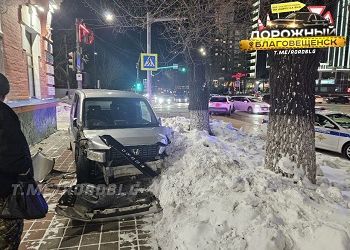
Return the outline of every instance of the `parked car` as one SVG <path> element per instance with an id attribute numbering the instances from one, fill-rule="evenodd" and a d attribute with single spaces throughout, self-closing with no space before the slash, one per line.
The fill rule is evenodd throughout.
<path id="1" fill-rule="evenodd" d="M 338 104 L 336 103 L 345 104 L 350 103 L 350 100 L 345 96 L 337 96 L 335 97 L 327 97 L 326 100 L 327 103 L 333 103 Z"/>
<path id="2" fill-rule="evenodd" d="M 350 160 L 350 115 L 340 113 L 332 112 L 317 112 L 315 119 L 315 142 L 316 148 L 318 148 L 336 152 L 341 153 L 348 159 Z"/>
<path id="3" fill-rule="evenodd" d="M 346 114 L 327 111 L 316 110 L 315 123 L 315 147 L 317 148 L 335 152 L 344 154 L 342 155 L 350 160 L 350 115 Z M 265 117 L 262 123 L 269 123 L 269 118 Z"/>
<path id="4" fill-rule="evenodd" d="M 233 104 L 233 102 L 231 101 L 229 96 L 213 96 L 215 97 L 211 97 L 209 101 L 209 113 L 213 113 L 224 114 L 229 115 L 235 111 Z"/>
<path id="5" fill-rule="evenodd" d="M 322 16 L 318 14 L 309 12 L 296 12 L 288 15 L 286 18 L 280 19 L 271 20 L 268 24 L 268 28 L 271 29 L 291 29 L 312 28 L 317 28 L 321 29 L 326 28 L 330 26 L 330 22 Z"/>
<path id="6" fill-rule="evenodd" d="M 99 177 L 103 176 L 106 183 L 113 174 L 114 169 L 118 166 L 129 165 L 124 156 L 118 151 L 109 147 L 101 140 L 100 136 L 109 135 L 127 148 L 131 152 L 145 162 L 156 161 L 164 157 L 166 148 L 169 143 L 169 139 L 168 129 L 162 126 L 160 121 L 155 114 L 146 98 L 140 95 L 130 92 L 92 89 L 92 90 L 85 89 L 76 91 L 73 101 L 71 110 L 69 131 L 71 147 L 74 153 L 75 159 L 77 179 L 77 183 L 90 183 L 95 181 Z"/>
<path id="7" fill-rule="evenodd" d="M 233 97 L 232 97 L 234 108 L 235 110 L 248 112 L 249 113 L 268 113 L 270 108 L 270 105 L 267 103 L 263 102 L 256 98 L 248 96 L 235 96 Z"/>
<path id="8" fill-rule="evenodd" d="M 319 95 L 315 95 L 315 103 L 318 104 L 322 104 L 324 100 L 322 99 L 324 98 Z"/>

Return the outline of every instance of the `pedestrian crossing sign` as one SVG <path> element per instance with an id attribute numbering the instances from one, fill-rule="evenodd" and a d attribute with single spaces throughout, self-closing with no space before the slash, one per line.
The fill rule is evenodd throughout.
<path id="1" fill-rule="evenodd" d="M 151 54 L 141 53 L 141 70 L 146 71 L 157 71 L 158 69 L 158 54 Z"/>

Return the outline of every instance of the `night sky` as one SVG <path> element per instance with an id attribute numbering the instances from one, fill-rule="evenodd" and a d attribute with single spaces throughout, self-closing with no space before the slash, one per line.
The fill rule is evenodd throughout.
<path id="1" fill-rule="evenodd" d="M 113 57 L 109 64 L 113 65 L 110 70 L 113 70 L 112 82 L 109 88 L 120 89 L 128 89 L 136 82 L 136 66 L 140 53 L 146 51 L 146 31 L 141 29 L 133 30 L 131 29 L 121 33 L 113 31 L 113 27 L 108 27 L 94 11 L 87 7 L 79 0 L 64 0 L 59 11 L 54 15 L 53 22 L 53 36 L 56 55 L 61 52 L 61 56 L 56 59 L 56 63 L 64 62 L 63 38 L 66 34 L 68 42 L 68 51 L 73 51 L 75 46 L 75 34 L 74 28 L 75 18 L 82 18 L 88 27 L 92 28 L 95 34 L 95 41 L 94 45 L 84 46 L 83 51 L 89 59 L 88 63 L 85 66 L 85 71 L 89 73 L 89 77 L 88 81 L 92 84 L 96 82 L 96 79 L 103 79 L 106 73 L 103 69 L 104 61 L 106 56 Z M 175 63 L 182 64 L 180 57 L 175 57 L 169 51 L 169 44 L 159 36 L 163 28 L 155 23 L 152 27 L 152 53 L 159 53 L 159 60 L 160 66 L 167 66 Z M 161 87 L 170 88 L 174 88 L 174 85 L 181 85 L 186 84 L 186 77 L 177 71 L 155 72 L 154 82 Z M 146 78 L 145 72 L 140 71 L 140 80 Z M 98 54 L 94 57 L 94 51 Z M 71 78 L 73 79 L 72 73 Z"/>

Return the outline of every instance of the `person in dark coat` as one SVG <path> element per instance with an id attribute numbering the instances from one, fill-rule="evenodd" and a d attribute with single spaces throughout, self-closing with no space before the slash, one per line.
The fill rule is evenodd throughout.
<path id="1" fill-rule="evenodd" d="M 0 73 L 0 186 L 0 212 L 7 198 L 12 195 L 13 185 L 17 183 L 17 179 L 19 175 L 27 174 L 32 175 L 33 169 L 31 157 L 27 141 L 21 130 L 19 119 L 13 110 L 7 105 L 4 102 L 6 96 L 10 90 L 9 81 L 4 75 Z M 23 231 L 23 219 L 5 219 L 0 217 L 0 249 L 18 249 Z"/>

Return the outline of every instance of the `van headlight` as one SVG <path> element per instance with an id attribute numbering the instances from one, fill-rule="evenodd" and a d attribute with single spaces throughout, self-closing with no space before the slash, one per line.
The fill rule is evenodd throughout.
<path id="1" fill-rule="evenodd" d="M 165 152 L 166 148 L 167 147 L 161 146 L 159 149 L 159 155 L 161 155 Z"/>
<path id="2" fill-rule="evenodd" d="M 90 150 L 87 150 L 87 159 L 91 160 L 92 161 L 103 163 L 107 162 L 106 161 L 106 154 L 105 152 L 92 150 L 88 149 Z"/>
<path id="3" fill-rule="evenodd" d="M 160 134 L 159 134 L 161 138 L 162 139 L 158 142 L 159 148 L 159 155 L 161 155 L 165 152 L 166 148 L 170 143 L 170 141 L 168 137 L 164 135 Z"/>

